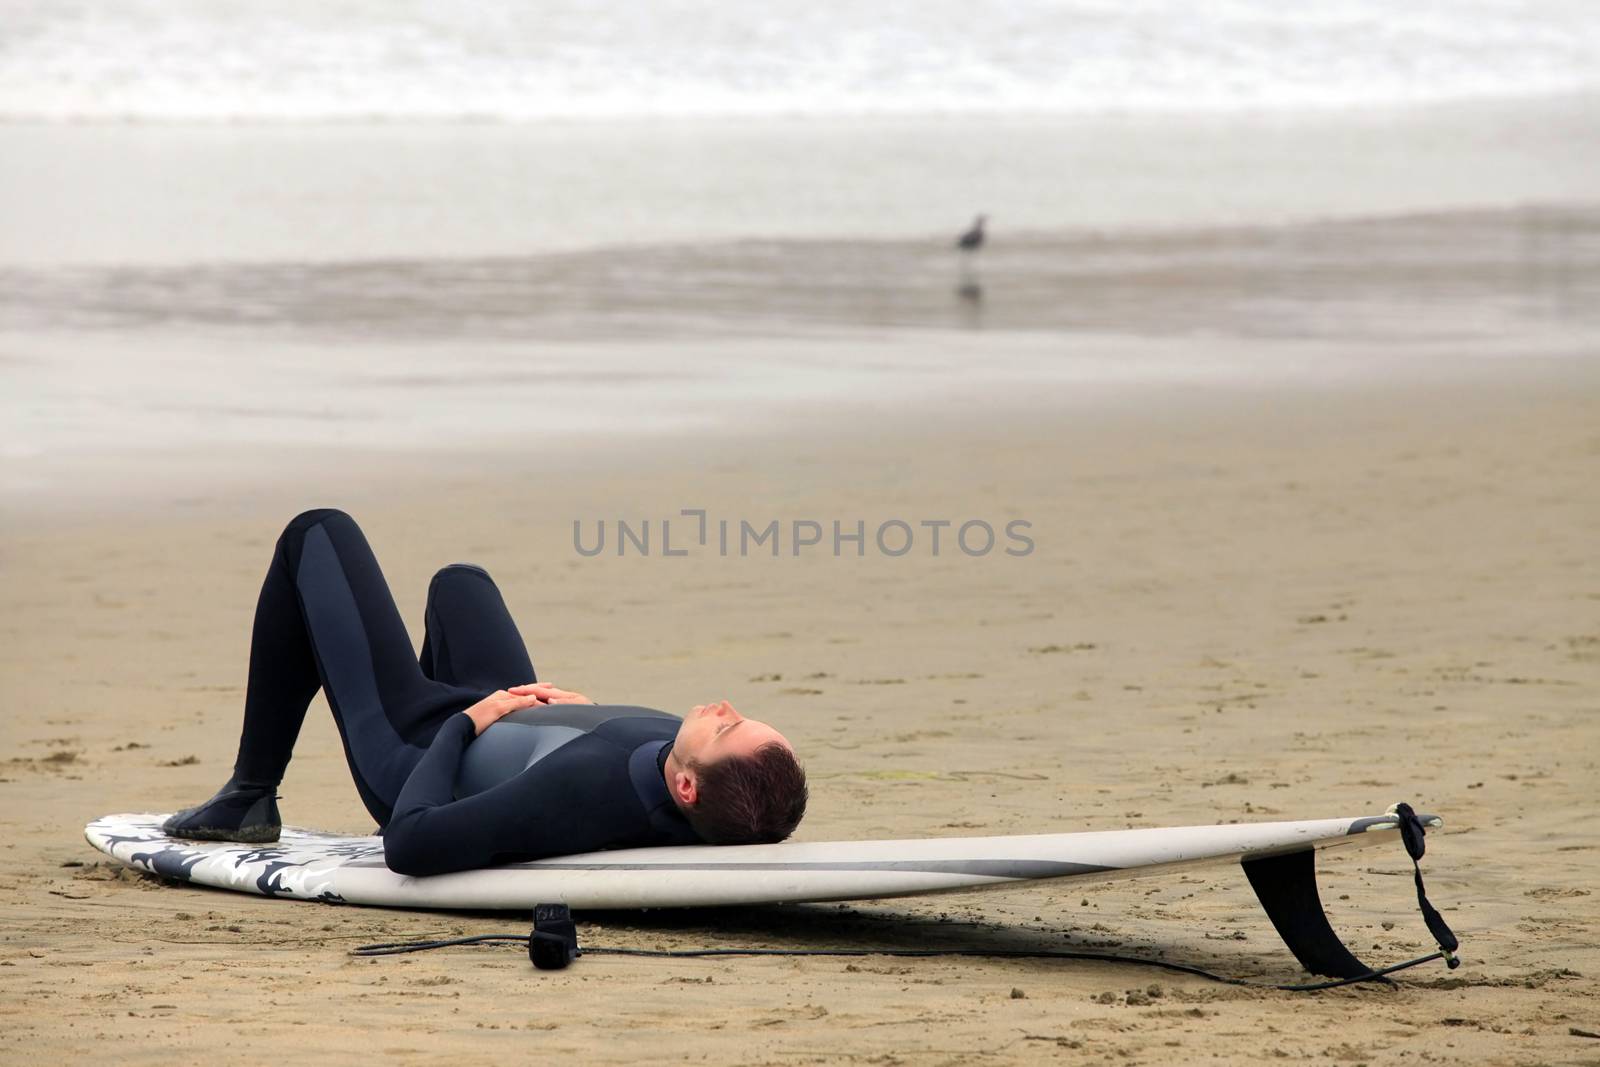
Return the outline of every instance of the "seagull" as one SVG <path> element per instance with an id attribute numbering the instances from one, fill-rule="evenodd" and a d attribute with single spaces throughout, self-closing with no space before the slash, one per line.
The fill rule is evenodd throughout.
<path id="1" fill-rule="evenodd" d="M 983 245 L 985 238 L 984 229 L 987 217 L 983 214 L 978 214 L 970 228 L 960 236 L 957 242 L 957 247 L 964 252 L 975 252 Z"/>

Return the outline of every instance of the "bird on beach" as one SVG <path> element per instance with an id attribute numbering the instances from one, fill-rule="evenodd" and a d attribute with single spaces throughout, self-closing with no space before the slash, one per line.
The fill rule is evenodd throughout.
<path id="1" fill-rule="evenodd" d="M 975 218 L 972 226 L 957 239 L 956 246 L 959 252 L 959 264 L 957 294 L 967 303 L 976 304 L 983 299 L 983 289 L 978 279 L 976 269 L 976 253 L 984 245 L 987 216 L 979 213 Z"/>
<path id="2" fill-rule="evenodd" d="M 971 227 L 958 238 L 957 247 L 964 252 L 974 252 L 981 248 L 985 239 L 985 233 L 984 229 L 987 218 L 986 214 L 978 214 Z"/>

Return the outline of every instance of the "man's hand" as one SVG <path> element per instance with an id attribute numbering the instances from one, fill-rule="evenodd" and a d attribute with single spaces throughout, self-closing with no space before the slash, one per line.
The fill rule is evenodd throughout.
<path id="1" fill-rule="evenodd" d="M 532 683 L 530 684 L 511 687 L 508 691 L 511 695 L 519 697 L 530 696 L 537 698 L 539 704 L 594 704 L 592 700 L 582 694 L 561 689 L 548 683 Z"/>
<path id="2" fill-rule="evenodd" d="M 511 690 L 499 690 L 463 711 L 471 718 L 475 728 L 475 735 L 480 735 L 492 724 L 511 712 L 530 707 L 538 706 L 547 702 L 535 694 L 519 692 L 530 687 L 515 687 Z"/>

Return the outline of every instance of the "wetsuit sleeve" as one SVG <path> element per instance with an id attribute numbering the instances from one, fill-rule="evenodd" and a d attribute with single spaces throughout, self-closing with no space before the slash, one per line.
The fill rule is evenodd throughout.
<path id="1" fill-rule="evenodd" d="M 462 755 L 476 735 L 476 725 L 465 711 L 449 716 L 436 733 L 429 747 L 408 776 L 395 801 L 392 815 L 382 831 L 387 843 L 401 826 L 403 813 L 414 818 L 417 813 L 449 800 Z"/>
<path id="2" fill-rule="evenodd" d="M 632 790 L 610 743 L 591 737 L 575 740 L 526 771 L 486 791 L 458 800 L 452 798 L 454 781 L 462 754 L 476 736 L 471 720 L 462 713 L 442 727 L 427 753 L 410 775 L 395 805 L 395 812 L 384 833 L 386 864 L 399 874 L 422 876 L 486 867 L 508 862 L 616 847 L 638 833 L 639 815 L 629 809 Z"/>

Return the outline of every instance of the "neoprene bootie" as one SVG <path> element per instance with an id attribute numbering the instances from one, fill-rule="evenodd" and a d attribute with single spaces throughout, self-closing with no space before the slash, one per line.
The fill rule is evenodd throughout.
<path id="1" fill-rule="evenodd" d="M 281 821 L 276 802 L 276 786 L 231 779 L 217 794 L 201 805 L 178 812 L 163 822 L 162 829 L 168 835 L 181 838 L 249 843 L 268 843 L 278 841 L 281 829 Z"/>

